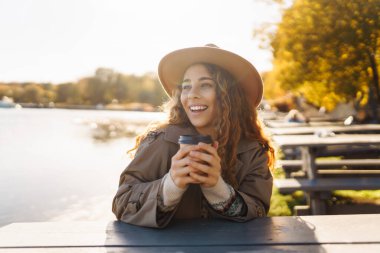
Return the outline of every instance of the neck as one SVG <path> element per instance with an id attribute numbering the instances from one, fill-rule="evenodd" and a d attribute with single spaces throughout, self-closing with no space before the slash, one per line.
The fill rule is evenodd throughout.
<path id="1" fill-rule="evenodd" d="M 203 129 L 196 129 L 199 134 L 204 135 L 210 135 L 213 140 L 216 140 L 216 137 L 217 135 L 214 129 L 210 128 L 204 129 L 206 128 L 201 128 Z"/>

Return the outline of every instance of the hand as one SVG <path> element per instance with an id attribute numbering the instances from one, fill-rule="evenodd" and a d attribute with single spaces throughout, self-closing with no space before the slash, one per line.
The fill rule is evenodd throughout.
<path id="1" fill-rule="evenodd" d="M 195 180 L 205 187 L 211 187 L 215 186 L 218 181 L 221 174 L 221 166 L 220 164 L 221 160 L 217 152 L 218 143 L 216 141 L 213 146 L 203 143 L 199 143 L 197 146 L 198 148 L 190 151 L 189 154 L 190 161 L 188 165 L 190 169 L 190 176 Z"/>
<path id="2" fill-rule="evenodd" d="M 171 162 L 171 167 L 169 172 L 172 179 L 176 186 L 183 189 L 187 187 L 189 184 L 194 183 L 199 183 L 197 180 L 190 176 L 190 169 L 189 164 L 191 160 L 188 155 L 191 152 L 199 148 L 198 147 L 197 145 L 189 145 L 191 146 L 186 146 L 179 149 L 177 153 L 172 157 Z"/>

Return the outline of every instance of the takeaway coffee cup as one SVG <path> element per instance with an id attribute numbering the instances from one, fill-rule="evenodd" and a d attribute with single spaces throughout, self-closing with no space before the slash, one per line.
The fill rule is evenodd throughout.
<path id="1" fill-rule="evenodd" d="M 196 145 L 200 142 L 212 145 L 212 140 L 211 136 L 207 135 L 181 135 L 179 138 L 178 142 L 180 145 L 180 147 L 182 147 L 190 145 Z M 198 162 L 203 162 L 199 160 L 198 160 Z M 199 173 L 202 175 L 205 173 Z"/>
<path id="2" fill-rule="evenodd" d="M 211 136 L 207 135 L 181 135 L 179 138 L 178 143 L 180 144 L 180 148 L 181 147 L 188 145 L 196 145 L 200 142 L 212 145 L 212 140 Z"/>

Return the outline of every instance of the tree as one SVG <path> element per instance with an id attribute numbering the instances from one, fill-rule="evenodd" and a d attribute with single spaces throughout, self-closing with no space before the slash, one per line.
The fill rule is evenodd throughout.
<path id="1" fill-rule="evenodd" d="M 338 102 L 345 102 L 353 100 L 359 100 L 363 103 L 372 105 L 372 114 L 376 118 L 376 104 L 380 103 L 380 90 L 378 73 L 380 58 L 378 48 L 380 44 L 380 0 L 369 0 L 365 1 L 353 0 L 295 0 L 292 6 L 286 10 L 271 41 L 274 55 L 274 69 L 271 75 L 284 88 L 303 92 L 308 100 L 318 106 L 325 106 L 332 109 Z"/>
<path id="2" fill-rule="evenodd" d="M 56 102 L 61 103 L 75 104 L 74 105 L 82 104 L 82 100 L 78 85 L 74 83 L 65 83 L 58 85 L 56 89 Z"/>
<path id="3" fill-rule="evenodd" d="M 29 102 L 38 104 L 44 102 L 44 90 L 40 85 L 31 83 L 33 84 L 27 84 L 24 88 L 24 90 L 23 94 L 21 98 L 21 102 Z"/>
<path id="4" fill-rule="evenodd" d="M 85 92 L 88 104 L 96 105 L 99 104 L 105 104 L 111 101 L 106 101 L 105 96 L 108 87 L 108 83 L 99 78 L 95 77 L 91 77 L 89 78 L 85 78 Z"/>
<path id="5" fill-rule="evenodd" d="M 123 75 L 119 73 L 115 73 L 114 77 L 114 81 L 110 84 L 110 86 L 107 91 L 107 99 L 111 101 L 115 99 L 119 102 L 122 102 L 126 100 L 128 91 L 125 79 Z"/>

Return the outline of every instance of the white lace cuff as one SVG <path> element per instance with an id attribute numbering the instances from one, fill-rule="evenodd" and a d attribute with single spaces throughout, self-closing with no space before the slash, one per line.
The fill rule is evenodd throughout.
<path id="1" fill-rule="evenodd" d="M 170 207 L 174 206 L 179 203 L 183 194 L 187 189 L 188 188 L 183 189 L 176 186 L 170 174 L 170 172 L 168 172 L 164 177 L 163 187 L 162 194 L 163 203 L 165 207 Z"/>
<path id="2" fill-rule="evenodd" d="M 216 185 L 212 187 L 201 187 L 203 193 L 208 202 L 213 206 L 222 204 L 223 206 L 223 207 L 220 208 L 223 209 L 224 206 L 223 203 L 228 206 L 229 201 L 234 197 L 235 193 L 232 187 L 230 186 L 226 183 L 225 182 L 222 177 L 219 177 L 219 179 Z"/>

